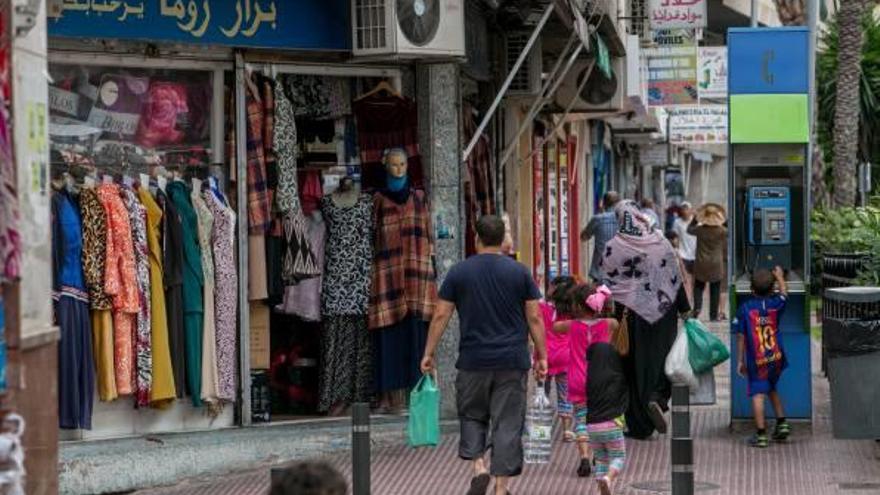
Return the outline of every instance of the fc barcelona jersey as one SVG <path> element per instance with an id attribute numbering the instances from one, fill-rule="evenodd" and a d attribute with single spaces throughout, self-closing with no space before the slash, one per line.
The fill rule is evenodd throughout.
<path id="1" fill-rule="evenodd" d="M 749 379 L 754 380 L 765 380 L 776 378 L 787 365 L 779 324 L 781 320 L 781 315 L 786 303 L 786 296 L 778 294 L 773 296 L 764 298 L 756 297 L 742 304 L 733 323 L 734 329 L 745 337 L 746 357 Z"/>

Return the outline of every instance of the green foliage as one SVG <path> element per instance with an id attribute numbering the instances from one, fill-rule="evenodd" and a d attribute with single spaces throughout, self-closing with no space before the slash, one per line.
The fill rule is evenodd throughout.
<path id="1" fill-rule="evenodd" d="M 880 21 L 873 15 L 867 15 L 863 21 L 863 32 L 864 40 L 862 52 L 860 94 L 859 159 L 876 164 L 880 162 Z M 833 133 L 836 96 L 839 31 L 838 20 L 836 16 L 830 20 L 820 38 L 820 50 L 817 56 L 816 67 L 818 113 L 818 140 L 824 154 L 825 163 L 833 163 Z"/>
<path id="2" fill-rule="evenodd" d="M 865 267 L 860 273 L 856 281 L 858 285 L 880 286 L 880 197 L 873 197 L 870 206 L 812 210 L 811 218 L 812 226 L 811 235 L 814 270 L 821 269 L 821 261 L 825 253 L 844 254 L 866 253 L 868 257 Z"/>

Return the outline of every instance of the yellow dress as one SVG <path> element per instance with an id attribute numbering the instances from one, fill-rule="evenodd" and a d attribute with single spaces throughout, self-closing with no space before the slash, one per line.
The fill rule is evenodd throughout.
<path id="1" fill-rule="evenodd" d="M 151 315 L 152 327 L 151 331 L 152 345 L 152 378 L 151 401 L 154 407 L 160 407 L 165 405 L 176 398 L 176 392 L 171 357 L 167 321 L 162 264 L 163 254 L 159 240 L 162 217 L 162 210 L 147 189 L 141 187 L 138 191 L 139 198 L 146 209 L 147 219 L 147 235 L 150 263 L 151 291 Z"/>

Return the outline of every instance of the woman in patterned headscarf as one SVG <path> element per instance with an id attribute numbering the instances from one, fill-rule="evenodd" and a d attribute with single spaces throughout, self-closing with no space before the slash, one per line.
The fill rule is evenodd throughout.
<path id="1" fill-rule="evenodd" d="M 679 315 L 690 311 L 690 305 L 683 285 L 680 265 L 673 247 L 660 231 L 651 228 L 651 224 L 634 201 L 626 200 L 615 207 L 619 228 L 618 234 L 606 244 L 601 264 L 605 283 L 611 290 L 620 317 L 626 320 L 631 350 L 624 363 L 628 381 L 630 397 L 626 418 L 629 436 L 640 439 L 649 438 L 655 430 L 665 434 L 666 424 L 664 415 L 671 395 L 671 385 L 664 373 L 665 360 L 677 335 Z"/>

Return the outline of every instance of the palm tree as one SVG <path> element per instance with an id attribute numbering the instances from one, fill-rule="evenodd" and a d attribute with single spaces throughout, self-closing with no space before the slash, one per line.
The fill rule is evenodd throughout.
<path id="1" fill-rule="evenodd" d="M 833 136 L 833 145 L 834 159 L 833 166 L 834 188 L 832 198 L 834 206 L 853 206 L 856 201 L 857 168 L 859 137 L 861 62 L 863 40 L 862 21 L 872 1 L 866 0 L 848 0 L 841 3 L 838 15 L 838 63 Z"/>

